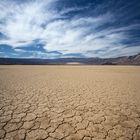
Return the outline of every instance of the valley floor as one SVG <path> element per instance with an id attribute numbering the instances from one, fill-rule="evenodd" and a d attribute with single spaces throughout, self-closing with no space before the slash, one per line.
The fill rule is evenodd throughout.
<path id="1" fill-rule="evenodd" d="M 66 65 L 68 66 L 0 66 L 0 139 L 5 140 L 53 140 L 57 139 L 72 140 L 140 140 L 140 66 L 72 66 Z"/>

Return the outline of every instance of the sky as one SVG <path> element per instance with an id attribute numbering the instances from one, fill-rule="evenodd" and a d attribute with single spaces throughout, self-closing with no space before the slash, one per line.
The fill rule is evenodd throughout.
<path id="1" fill-rule="evenodd" d="M 0 57 L 17 58 L 41 58 L 46 59 L 63 58 L 67 58 L 74 57 L 78 58 L 99 57 L 104 58 L 124 56 L 134 55 L 135 54 L 140 53 L 140 0 L 0 0 Z"/>

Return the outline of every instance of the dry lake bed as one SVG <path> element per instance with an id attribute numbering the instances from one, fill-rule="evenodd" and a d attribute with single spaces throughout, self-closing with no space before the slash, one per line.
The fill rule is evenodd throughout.
<path id="1" fill-rule="evenodd" d="M 140 66 L 75 66 L 67 65 L 65 66 L 0 66 L 0 139 L 5 140 L 77 140 L 140 140 Z"/>

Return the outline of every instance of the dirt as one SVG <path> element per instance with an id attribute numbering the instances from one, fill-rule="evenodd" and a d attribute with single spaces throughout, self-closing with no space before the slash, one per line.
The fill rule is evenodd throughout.
<path id="1" fill-rule="evenodd" d="M 140 140 L 140 66 L 73 66 L 67 65 L 69 66 L 0 66 L 0 139 L 3 140 L 77 140 Z"/>

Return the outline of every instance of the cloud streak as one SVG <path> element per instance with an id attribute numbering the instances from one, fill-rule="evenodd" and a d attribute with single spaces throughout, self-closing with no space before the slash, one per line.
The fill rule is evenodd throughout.
<path id="1" fill-rule="evenodd" d="M 98 3 L 94 10 L 90 10 L 91 5 L 79 6 L 72 7 L 70 6 L 65 8 L 62 4 L 61 10 L 57 8 L 57 5 L 61 3 L 61 0 L 41 0 L 43 1 L 35 0 L 21 2 L 6 0 L 4 1 L 0 1 L 0 8 L 2 9 L 0 15 L 0 47 L 8 45 L 14 50 L 14 55 L 9 55 L 8 49 L 4 52 L 1 51 L 0 56 L 18 57 L 22 56 L 23 57 L 51 58 L 64 57 L 114 57 L 124 55 L 129 55 L 134 54 L 140 52 L 140 47 L 139 36 L 135 35 L 137 33 L 134 31 L 140 28 L 139 22 L 129 22 L 128 25 L 123 22 L 118 23 L 117 7 L 114 13 L 110 10 L 105 10 L 106 4 L 104 3 Z M 126 43 L 129 39 L 133 39 L 137 40 L 137 43 L 131 43 L 133 44 L 130 48 L 130 44 Z M 122 5 L 119 9 L 118 15 L 120 11 L 127 10 Z M 85 14 L 87 9 L 89 8 L 91 14 Z M 135 36 L 135 37 L 131 35 L 132 30 Z M 85 12 L 83 13 L 82 9 L 85 9 Z M 132 19 L 135 15 L 131 15 Z M 127 19 L 128 21 L 128 17 L 123 17 Z M 26 51 L 28 55 L 25 55 Z M 100 7 L 100 11 L 98 7 Z"/>

